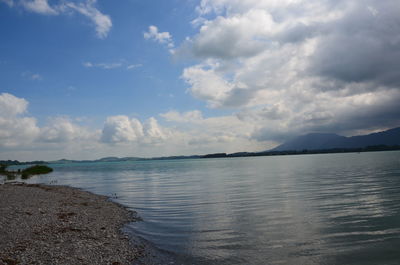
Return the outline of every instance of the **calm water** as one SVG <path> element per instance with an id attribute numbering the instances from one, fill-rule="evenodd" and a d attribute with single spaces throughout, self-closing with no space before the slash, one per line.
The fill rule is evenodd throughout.
<path id="1" fill-rule="evenodd" d="M 100 194 L 117 196 L 115 200 L 137 211 L 144 221 L 130 224 L 127 230 L 154 244 L 157 248 L 174 254 L 176 264 L 372 264 L 400 264 L 400 152 L 376 152 L 378 153 L 341 154 L 243 158 L 102 163 L 63 165 L 53 165 L 56 171 L 49 175 L 31 179 L 30 182 L 48 183 L 57 180 L 57 184 L 79 187 Z"/>

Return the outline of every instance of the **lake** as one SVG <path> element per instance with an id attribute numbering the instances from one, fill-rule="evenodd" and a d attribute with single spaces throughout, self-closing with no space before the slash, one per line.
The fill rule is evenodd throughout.
<path id="1" fill-rule="evenodd" d="M 302 264 L 306 265 L 321 264 L 388 264 L 400 264 L 400 152 L 383 152 L 260 157 L 180 160 L 145 161 L 112 163 L 93 163 L 50 165 L 56 170 L 51 174 L 30 179 L 29 183 L 52 183 L 77 187 L 96 193 L 111 196 L 118 202 L 138 212 L 144 221 L 129 224 L 125 230 L 151 245 L 162 256 L 172 264 Z"/>

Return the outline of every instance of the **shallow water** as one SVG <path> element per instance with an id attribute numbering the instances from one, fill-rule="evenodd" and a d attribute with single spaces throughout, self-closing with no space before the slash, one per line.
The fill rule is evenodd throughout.
<path id="1" fill-rule="evenodd" d="M 382 264 L 400 264 L 400 152 L 377 152 L 373 153 L 360 153 L 265 157 L 130 162 L 51 165 L 56 171 L 48 175 L 32 178 L 29 182 L 51 183 L 79 187 L 100 194 L 111 196 L 117 201 L 137 211 L 144 221 L 130 224 L 126 230 L 145 239 L 160 249 L 172 253 L 177 264 Z"/>

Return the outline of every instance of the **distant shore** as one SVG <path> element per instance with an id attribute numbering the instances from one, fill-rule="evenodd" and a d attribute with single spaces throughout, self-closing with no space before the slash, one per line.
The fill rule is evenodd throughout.
<path id="1" fill-rule="evenodd" d="M 133 246 L 126 235 L 122 234 L 121 227 L 126 223 L 137 220 L 133 213 L 121 206 L 108 200 L 107 197 L 94 194 L 70 187 L 60 186 L 32 185 L 19 183 L 15 184 L 0 184 L 0 265 L 21 264 L 110 264 L 114 265 L 129 264 L 141 256 L 144 250 L 142 246 Z"/>

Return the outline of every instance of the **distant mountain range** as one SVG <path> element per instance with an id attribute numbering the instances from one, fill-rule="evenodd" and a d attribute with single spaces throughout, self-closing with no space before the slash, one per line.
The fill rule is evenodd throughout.
<path id="1" fill-rule="evenodd" d="M 201 158 L 202 157 L 198 155 L 194 155 L 192 156 L 179 156 L 159 157 L 146 158 L 134 157 L 121 157 L 123 158 L 115 157 L 106 157 L 94 160 L 75 160 L 63 159 L 52 161 L 48 161 L 44 163 L 59 164 L 78 163 L 82 163 L 103 162 L 119 162 L 134 161 L 155 160 L 177 159 L 179 159 Z M 1 165 L 1 160 L 0 163 Z"/>
<path id="2" fill-rule="evenodd" d="M 391 129 L 381 132 L 358 136 L 346 137 L 335 134 L 327 133 L 312 133 L 297 137 L 268 151 L 287 151 L 316 150 L 337 149 L 342 148 L 346 149 L 363 148 L 370 146 L 380 146 L 378 145 L 393 146 L 400 145 L 400 127 Z"/>
<path id="3" fill-rule="evenodd" d="M 270 150 L 259 152 L 239 152 L 230 154 L 222 153 L 218 153 L 202 155 L 180 156 L 155 157 L 151 158 L 129 157 L 106 157 L 95 160 L 74 160 L 62 159 L 54 161 L 42 161 L 20 162 L 16 160 L 0 160 L 0 165 L 16 165 L 57 163 L 55 164 L 79 163 L 102 162 L 113 162 L 132 161 L 155 160 L 186 159 L 218 158 L 239 157 L 260 156 L 293 155 L 327 153 L 362 152 L 373 151 L 379 151 L 400 150 L 400 127 L 380 132 L 360 136 L 346 137 L 330 133 L 312 133 L 297 137 Z"/>
<path id="4" fill-rule="evenodd" d="M 125 157 L 121 158 L 115 157 L 105 157 L 100 159 L 94 160 L 76 160 L 62 159 L 54 161 L 48 161 L 48 163 L 66 164 L 69 163 L 76 163 L 95 162 L 112 162 L 131 161 L 142 160 L 142 158 L 134 157 Z"/>

